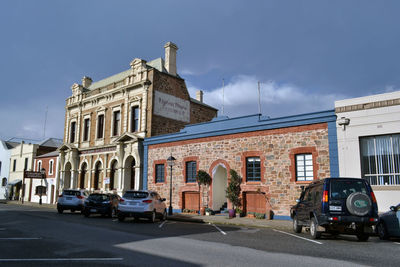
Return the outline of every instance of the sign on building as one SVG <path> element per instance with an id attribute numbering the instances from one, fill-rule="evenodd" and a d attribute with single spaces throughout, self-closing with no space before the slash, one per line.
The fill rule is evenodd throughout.
<path id="1" fill-rule="evenodd" d="M 154 114 L 157 115 L 168 118 L 189 123 L 190 121 L 190 101 L 186 100 L 167 94 L 154 90 Z"/>

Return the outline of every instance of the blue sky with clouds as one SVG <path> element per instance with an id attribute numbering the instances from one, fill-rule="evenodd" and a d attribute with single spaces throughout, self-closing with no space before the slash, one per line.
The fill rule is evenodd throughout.
<path id="1" fill-rule="evenodd" d="M 0 4 L 0 75 L 1 79 L 0 138 L 7 139 L 14 136 L 35 139 L 43 139 L 45 115 L 48 109 L 45 137 L 63 137 L 65 99 L 71 94 L 70 86 L 86 75 L 96 81 L 128 69 L 130 61 L 136 57 L 150 60 L 164 56 L 164 44 L 170 40 L 178 45 L 178 72 L 185 80 L 192 95 L 198 89 L 205 90 L 205 102 L 221 109 L 222 103 L 222 79 L 225 80 L 224 112 L 230 117 L 258 113 L 257 81 L 261 82 L 262 114 L 274 117 L 333 108 L 334 101 L 342 99 L 399 90 L 400 84 L 399 50 L 400 44 L 400 1 L 267 1 L 177 1 L 173 0 L 141 1 L 120 0 L 108 1 L 2 0 Z"/>

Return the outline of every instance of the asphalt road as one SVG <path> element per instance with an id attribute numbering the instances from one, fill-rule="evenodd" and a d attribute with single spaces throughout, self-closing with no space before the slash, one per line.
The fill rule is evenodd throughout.
<path id="1" fill-rule="evenodd" d="M 308 233 L 296 234 L 275 229 L 263 229 L 170 221 L 151 223 L 144 220 L 137 222 L 130 220 L 121 223 L 114 219 L 97 216 L 86 218 L 79 213 L 71 213 L 57 214 L 55 210 L 8 204 L 0 204 L 0 266 L 69 266 L 73 265 L 98 266 L 152 266 L 156 265 L 169 266 L 306 266 L 314 265 L 335 266 L 400 266 L 400 240 L 382 241 L 372 236 L 368 242 L 358 242 L 354 236 L 324 237 L 318 241 L 310 240 Z"/>

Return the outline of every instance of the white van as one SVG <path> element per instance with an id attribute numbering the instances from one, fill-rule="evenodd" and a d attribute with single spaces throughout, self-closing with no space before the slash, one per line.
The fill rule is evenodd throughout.
<path id="1" fill-rule="evenodd" d="M 5 177 L 1 179 L 0 188 L 0 202 L 5 203 L 7 202 L 7 177 L 6 179 Z"/>

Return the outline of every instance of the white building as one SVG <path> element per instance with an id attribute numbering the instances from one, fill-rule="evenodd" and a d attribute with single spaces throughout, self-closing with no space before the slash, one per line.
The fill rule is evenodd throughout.
<path id="1" fill-rule="evenodd" d="M 335 108 L 337 116 L 337 130 L 339 162 L 339 171 L 341 177 L 360 177 L 366 179 L 371 183 L 377 199 L 379 211 L 387 211 L 390 206 L 400 204 L 400 91 L 382 94 L 350 99 L 335 101 Z"/>
<path id="2" fill-rule="evenodd" d="M 5 200 L 7 197 L 7 188 L 9 176 L 10 159 L 11 153 L 11 149 L 17 145 L 18 145 L 18 143 L 9 141 L 6 141 L 0 140 L 0 201 Z"/>

